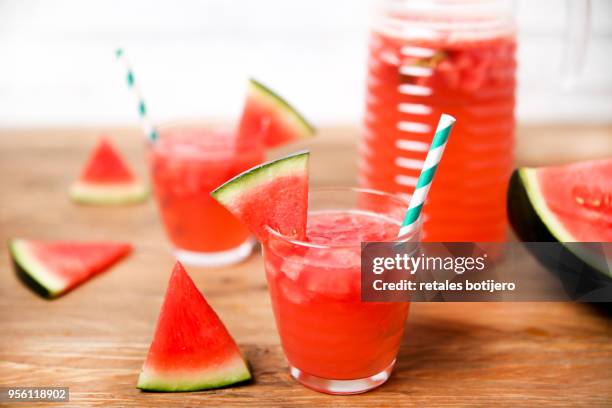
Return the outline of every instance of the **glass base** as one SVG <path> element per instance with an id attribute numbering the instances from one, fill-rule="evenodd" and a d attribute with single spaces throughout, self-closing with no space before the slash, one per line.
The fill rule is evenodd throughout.
<path id="1" fill-rule="evenodd" d="M 252 237 L 237 247 L 225 251 L 211 252 L 197 252 L 185 250 L 176 247 L 173 252 L 178 260 L 182 263 L 194 266 L 210 267 L 223 266 L 238 263 L 247 258 L 251 253 L 255 244 L 256 240 Z"/>
<path id="2" fill-rule="evenodd" d="M 346 395 L 363 393 L 373 389 L 385 383 L 390 376 L 396 360 L 393 360 L 383 371 L 366 378 L 350 380 L 336 380 L 323 378 L 308 374 L 303 372 L 297 368 L 290 365 L 290 372 L 293 377 L 303 385 L 309 388 L 319 392 L 336 395 Z"/>

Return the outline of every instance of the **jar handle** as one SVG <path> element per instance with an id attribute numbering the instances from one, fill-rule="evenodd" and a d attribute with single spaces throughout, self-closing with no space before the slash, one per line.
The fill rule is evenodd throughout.
<path id="1" fill-rule="evenodd" d="M 562 65 L 562 85 L 568 90 L 574 88 L 575 85 L 584 66 L 589 40 L 591 20 L 591 0 L 566 0 L 566 12 L 565 41 Z"/>

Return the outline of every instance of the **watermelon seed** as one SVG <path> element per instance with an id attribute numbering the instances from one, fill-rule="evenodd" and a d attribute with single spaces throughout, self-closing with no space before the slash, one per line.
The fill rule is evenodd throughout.
<path id="1" fill-rule="evenodd" d="M 590 190 L 584 187 L 575 187 L 573 191 L 573 195 L 575 200 L 578 204 L 587 208 L 594 209 L 600 209 L 609 208 L 612 203 L 612 195 L 608 193 L 604 193 L 601 189 L 597 188 Z"/>
<path id="2" fill-rule="evenodd" d="M 593 201 L 592 199 L 590 203 L 592 206 L 599 207 L 601 204 L 601 200 L 595 199 Z"/>

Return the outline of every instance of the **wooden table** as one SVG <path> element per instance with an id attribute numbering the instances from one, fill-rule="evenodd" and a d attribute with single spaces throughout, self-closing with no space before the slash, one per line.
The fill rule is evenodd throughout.
<path id="1" fill-rule="evenodd" d="M 67 199 L 66 190 L 100 131 L 96 129 L 9 130 L 0 130 L 0 239 L 4 242 L 13 236 L 46 239 L 101 239 L 128 240 L 137 246 L 133 255 L 109 271 L 64 297 L 53 301 L 42 300 L 20 284 L 13 273 L 7 251 L 0 251 L 0 386 L 70 386 L 70 406 L 174 407 L 193 406 L 430 406 L 473 405 L 532 406 L 539 405 L 612 406 L 612 320 L 586 305 L 556 303 L 414 304 L 393 376 L 383 387 L 366 394 L 347 397 L 332 397 L 301 387 L 289 376 L 272 317 L 260 255 L 253 255 L 248 261 L 228 269 L 203 269 L 189 268 L 189 272 L 228 327 L 252 365 L 255 380 L 248 384 L 214 391 L 178 394 L 142 393 L 134 386 L 149 344 L 173 261 L 152 202 L 144 205 L 120 208 L 100 208 L 76 206 Z M 520 164 L 540 164 L 585 158 L 612 156 L 612 127 L 540 127 L 520 127 L 517 150 Z M 317 140 L 311 143 L 313 185 L 355 184 L 355 129 L 325 129 Z M 142 146 L 137 130 L 113 129 L 109 132 L 143 175 Z"/>

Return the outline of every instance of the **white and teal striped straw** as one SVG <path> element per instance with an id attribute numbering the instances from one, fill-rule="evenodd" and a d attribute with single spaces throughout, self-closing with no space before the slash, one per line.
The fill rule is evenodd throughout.
<path id="1" fill-rule="evenodd" d="M 399 232 L 400 237 L 412 231 L 415 227 L 419 219 L 436 171 L 444 151 L 449 136 L 456 119 L 448 114 L 442 114 L 419 177 L 413 194 L 409 203 L 409 207 Z"/>
<path id="2" fill-rule="evenodd" d="M 157 140 L 158 136 L 157 130 L 156 130 L 148 116 L 146 105 L 139 88 L 136 83 L 134 75 L 130 65 L 124 54 L 123 49 L 119 48 L 116 51 L 116 56 L 124 65 L 126 72 L 126 80 L 128 87 L 133 93 L 138 105 L 138 111 L 142 127 L 144 134 L 149 142 L 153 143 Z"/>

